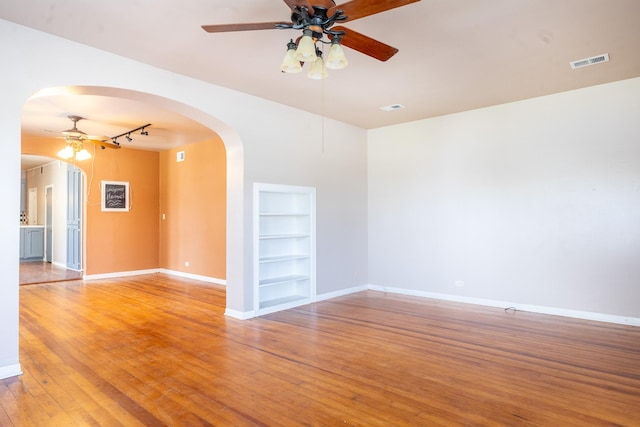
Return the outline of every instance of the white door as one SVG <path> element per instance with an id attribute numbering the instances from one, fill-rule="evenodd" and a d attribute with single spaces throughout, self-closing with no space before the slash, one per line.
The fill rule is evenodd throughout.
<path id="1" fill-rule="evenodd" d="M 82 174 L 80 169 L 70 164 L 69 163 L 67 173 L 67 193 L 68 197 L 67 212 L 67 267 L 80 272 L 82 268 L 81 252 L 82 254 L 82 233 L 81 235 L 82 226 L 81 222 L 82 218 Z"/>

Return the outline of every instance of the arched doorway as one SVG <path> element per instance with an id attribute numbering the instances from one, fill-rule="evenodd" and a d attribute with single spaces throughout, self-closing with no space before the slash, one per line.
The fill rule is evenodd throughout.
<path id="1" fill-rule="evenodd" d="M 150 105 L 157 109 L 161 108 L 170 114 L 187 116 L 218 135 L 226 150 L 226 160 L 228 165 L 226 175 L 226 210 L 227 214 L 226 235 L 226 272 L 225 277 L 228 289 L 227 294 L 227 301 L 234 298 L 235 293 L 232 287 L 239 286 L 237 294 L 241 295 L 236 301 L 242 301 L 242 280 L 234 280 L 233 277 L 242 278 L 242 239 L 233 239 L 232 236 L 242 236 L 242 148 L 238 137 L 233 130 L 210 115 L 181 103 L 153 95 L 129 90 L 104 87 L 61 87 L 39 91 L 26 103 L 44 100 L 48 97 L 73 96 L 81 96 L 87 99 L 98 97 L 111 100 L 123 100 Z M 88 108 L 84 98 L 79 104 L 76 111 L 57 111 L 58 116 L 65 113 L 82 114 L 82 110 Z M 88 264 L 90 273 L 92 262 L 91 253 L 87 253 L 84 258 Z M 89 205 L 87 210 L 91 211 L 91 203 L 96 203 L 96 199 L 90 199 L 95 193 L 89 196 Z M 92 239 L 90 229 L 85 239 Z M 113 250 L 106 255 L 112 255 L 117 251 Z M 100 108 L 104 109 L 106 104 L 101 104 Z M 144 188 L 143 184 L 137 188 Z M 89 185 L 89 192 L 93 191 Z M 153 132 L 153 127 L 148 130 Z M 92 181 L 90 176 L 87 181 Z"/>

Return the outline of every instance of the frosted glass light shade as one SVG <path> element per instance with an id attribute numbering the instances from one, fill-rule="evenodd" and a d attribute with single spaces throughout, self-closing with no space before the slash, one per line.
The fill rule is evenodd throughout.
<path id="1" fill-rule="evenodd" d="M 64 148 L 57 153 L 58 156 L 64 159 L 69 159 L 73 157 L 74 155 L 74 151 L 71 145 L 66 145 Z"/>
<path id="2" fill-rule="evenodd" d="M 86 160 L 92 157 L 90 153 L 84 148 L 83 148 L 81 143 L 69 143 L 61 150 L 56 154 L 60 157 L 66 160 L 71 159 L 80 160 L 78 161 Z"/>
<path id="3" fill-rule="evenodd" d="M 327 58 L 326 67 L 332 69 L 336 70 L 345 68 L 348 64 L 342 46 L 338 43 L 332 43 Z"/>
<path id="4" fill-rule="evenodd" d="M 301 71 L 302 67 L 299 61 L 295 57 L 296 49 L 288 49 L 286 53 L 283 61 L 281 67 L 281 71 L 287 73 L 296 73 Z"/>
<path id="5" fill-rule="evenodd" d="M 314 62 L 313 62 L 310 70 L 307 76 L 311 79 L 318 80 L 328 77 L 328 74 L 325 67 L 324 60 L 320 57 Z"/>
<path id="6" fill-rule="evenodd" d="M 295 53 L 295 59 L 301 62 L 315 62 L 317 59 L 315 44 L 312 37 L 309 35 L 303 35 L 298 44 L 297 49 Z"/>
<path id="7" fill-rule="evenodd" d="M 90 157 L 91 159 L 91 155 L 85 148 L 81 148 L 83 149 L 77 153 L 75 158 L 80 161 L 89 159 Z"/>

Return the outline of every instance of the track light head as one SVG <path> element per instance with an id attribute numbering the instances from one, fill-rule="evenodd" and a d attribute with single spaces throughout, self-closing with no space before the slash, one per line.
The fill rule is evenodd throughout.
<path id="1" fill-rule="evenodd" d="M 126 137 L 127 141 L 130 142 L 133 140 L 130 136 L 130 134 L 127 134 Z"/>

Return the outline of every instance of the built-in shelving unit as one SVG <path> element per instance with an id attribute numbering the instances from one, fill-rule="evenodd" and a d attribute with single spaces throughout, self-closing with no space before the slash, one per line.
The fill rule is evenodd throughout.
<path id="1" fill-rule="evenodd" d="M 257 315 L 265 314 L 312 302 L 315 298 L 315 188 L 256 183 L 254 189 L 254 291 L 255 311 Z"/>

